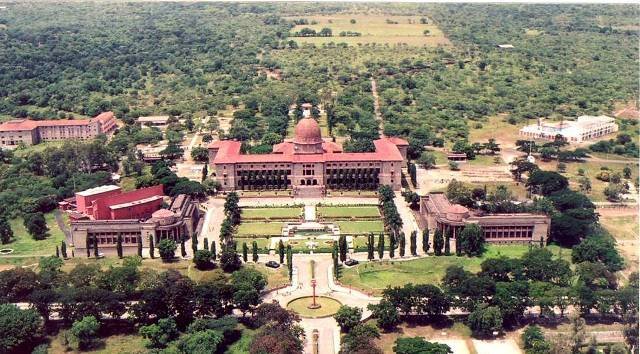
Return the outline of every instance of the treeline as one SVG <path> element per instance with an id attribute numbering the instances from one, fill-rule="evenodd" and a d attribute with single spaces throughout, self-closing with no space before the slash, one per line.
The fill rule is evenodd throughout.
<path id="1" fill-rule="evenodd" d="M 233 97 L 247 93 L 260 81 L 256 68 L 259 62 L 255 54 L 263 48 L 277 47 L 288 31 L 288 25 L 272 14 L 272 6 L 224 6 L 213 4 L 186 6 L 182 4 L 145 4 L 138 6 L 127 4 L 42 4 L 14 4 L 0 14 L 0 23 L 5 25 L 0 80 L 0 112 L 11 116 L 46 116 L 50 119 L 69 112 L 93 116 L 102 111 L 113 110 L 117 116 L 126 120 L 155 113 L 178 115 L 185 113 L 214 112 L 233 102 Z"/>
<path id="2" fill-rule="evenodd" d="M 230 274 L 220 273 L 197 283 L 174 270 L 159 272 L 141 267 L 140 257 L 126 257 L 122 265 L 103 269 L 98 264 L 78 264 L 68 274 L 61 271 L 63 261 L 57 257 L 47 257 L 40 260 L 38 273 L 22 268 L 0 271 L 0 303 L 30 302 L 33 308 L 28 310 L 19 310 L 10 304 L 0 305 L 4 350 L 10 353 L 26 352 L 43 342 L 45 331 L 63 329 L 63 343 L 68 349 L 85 350 L 95 347 L 99 342 L 98 329 L 102 326 L 106 328 L 103 333 L 123 328 L 138 332 L 145 340 L 145 346 L 153 351 L 169 350 L 179 353 L 201 352 L 200 343 L 210 350 L 225 347 L 238 338 L 237 320 L 230 316 L 235 308 L 253 316 L 240 318 L 246 326 L 257 329 L 258 333 L 253 339 L 251 353 L 268 352 L 278 346 L 284 346 L 293 354 L 302 350 L 301 333 L 297 328 L 297 316 L 275 304 L 260 304 L 260 293 L 266 288 L 266 277 L 256 270 L 243 268 Z M 273 344 L 272 338 L 279 338 L 283 343 Z"/>
<path id="3" fill-rule="evenodd" d="M 383 291 L 383 299 L 379 304 L 370 306 L 379 327 L 385 330 L 393 330 L 406 316 L 422 316 L 434 320 L 454 309 L 459 309 L 468 313 L 467 323 L 477 337 L 491 337 L 495 331 L 500 332 L 505 328 L 511 329 L 520 325 L 527 315 L 528 308 L 536 306 L 540 308 L 540 317 L 552 320 L 563 317 L 572 305 L 577 316 L 597 316 L 602 322 L 613 316 L 622 320 L 629 329 L 637 328 L 638 287 L 637 273 L 632 275 L 627 285 L 619 286 L 613 272 L 619 267 L 613 265 L 622 258 L 616 253 L 616 261 L 592 255 L 594 250 L 606 253 L 606 244 L 594 247 L 595 242 L 589 245 L 584 242 L 579 249 L 573 250 L 574 272 L 567 261 L 555 257 L 545 248 L 533 248 L 519 259 L 499 258 L 486 259 L 481 265 L 481 271 L 476 274 L 466 271 L 460 266 L 448 267 L 440 285 L 424 284 L 410 284 L 400 287 L 389 287 Z"/>

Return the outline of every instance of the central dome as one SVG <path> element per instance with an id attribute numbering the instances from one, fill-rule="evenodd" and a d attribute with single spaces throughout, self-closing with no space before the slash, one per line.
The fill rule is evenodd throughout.
<path id="1" fill-rule="evenodd" d="M 297 124 L 295 128 L 295 132 L 294 143 L 301 144 L 315 144 L 322 143 L 321 131 L 319 126 L 315 119 L 311 118 L 302 118 Z"/>

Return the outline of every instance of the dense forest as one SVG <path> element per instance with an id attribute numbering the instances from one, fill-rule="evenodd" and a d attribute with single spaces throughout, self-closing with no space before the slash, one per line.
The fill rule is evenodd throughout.
<path id="1" fill-rule="evenodd" d="M 284 137 L 289 120 L 285 106 L 308 100 L 340 113 L 328 122 L 342 125 L 331 132 L 342 137 L 366 130 L 365 135 L 375 135 L 369 108 L 364 115 L 330 107 L 334 103 L 358 101 L 371 75 L 378 80 L 386 134 L 410 137 L 410 127 L 419 127 L 451 140 L 468 136 L 467 120 L 481 120 L 498 113 L 507 113 L 512 123 L 542 116 L 557 117 L 611 112 L 613 105 L 636 96 L 638 48 L 637 8 L 631 6 L 579 5 L 396 5 L 224 4 L 207 3 L 29 4 L 15 3 L 0 13 L 0 34 L 5 38 L 0 45 L 0 118 L 30 116 L 35 118 L 91 115 L 111 109 L 127 121 L 141 115 L 161 113 L 208 115 L 231 106 L 251 109 L 236 116 L 230 136 L 262 145 L 266 132 Z M 416 47 L 384 44 L 347 47 L 337 42 L 322 46 L 298 45 L 289 36 L 295 21 L 285 15 L 347 13 L 355 11 L 401 15 L 423 14 L 434 20 L 453 44 L 445 47 Z M 280 70 L 279 79 L 267 78 L 269 70 Z M 498 49 L 499 44 L 513 44 L 511 49 Z M 357 104 L 349 110 L 361 110 L 363 106 Z"/>

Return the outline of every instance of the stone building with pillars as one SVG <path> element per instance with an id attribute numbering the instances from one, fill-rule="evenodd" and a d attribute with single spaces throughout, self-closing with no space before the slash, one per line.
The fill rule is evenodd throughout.
<path id="1" fill-rule="evenodd" d="M 152 237 L 156 245 L 163 239 L 171 239 L 177 242 L 188 239 L 197 231 L 200 214 L 197 203 L 189 195 L 179 195 L 172 200 L 167 208 L 162 208 L 162 186 L 156 186 L 132 192 L 139 198 L 111 206 L 109 201 L 124 199 L 131 192 L 118 194 L 120 188 L 113 186 L 109 188 L 105 186 L 92 190 L 76 193 L 76 204 L 67 208 L 71 220 L 70 224 L 72 243 L 79 255 L 85 253 L 87 248 L 93 249 L 93 243 L 97 241 L 100 254 L 113 255 L 117 254 L 117 241 L 119 236 L 122 240 L 124 254 L 132 255 L 137 253 L 138 243 L 142 242 L 143 248 L 149 247 L 149 241 Z M 111 209 L 111 214 L 96 212 L 100 207 Z M 92 198 L 91 205 L 99 208 L 86 207 L 88 198 Z"/>
<path id="2" fill-rule="evenodd" d="M 443 193 L 432 193 L 420 197 L 420 215 L 426 223 L 429 230 L 439 229 L 444 232 L 450 232 L 452 239 L 456 237 L 465 225 L 474 223 L 480 226 L 487 242 L 496 243 L 528 243 L 533 242 L 538 243 L 541 239 L 545 244 L 549 234 L 550 218 L 543 214 L 520 213 L 506 214 L 488 214 L 481 211 L 472 210 L 458 204 L 452 204 Z"/>
<path id="3" fill-rule="evenodd" d="M 229 140 L 212 142 L 208 147 L 210 166 L 212 177 L 219 182 L 223 190 L 291 190 L 294 196 L 321 196 L 328 190 L 375 190 L 381 185 L 390 185 L 395 190 L 401 189 L 401 172 L 406 163 L 407 141 L 394 137 L 384 137 L 374 141 L 375 152 L 351 153 L 343 152 L 342 146 L 334 142 L 322 138 L 320 128 L 316 120 L 307 116 L 299 121 L 295 128 L 294 137 L 274 146 L 271 154 L 241 154 L 241 142 Z"/>

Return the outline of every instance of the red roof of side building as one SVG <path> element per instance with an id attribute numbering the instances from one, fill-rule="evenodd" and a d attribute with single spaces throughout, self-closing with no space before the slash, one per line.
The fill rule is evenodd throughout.
<path id="1" fill-rule="evenodd" d="M 387 139 L 393 143 L 398 146 L 408 146 L 409 144 L 407 140 L 397 137 L 389 137 L 385 138 Z"/>
<path id="2" fill-rule="evenodd" d="M 35 121 L 22 119 L 17 120 L 13 120 L 5 122 L 0 125 L 0 132 L 19 131 L 33 130 L 38 127 Z"/>
<path id="3" fill-rule="evenodd" d="M 97 120 L 103 123 L 115 118 L 114 113 L 109 111 L 110 112 L 104 112 L 91 119 L 70 119 L 48 120 L 17 119 L 5 122 L 0 125 L 0 132 L 32 130 L 39 127 L 64 126 L 85 126 L 91 123 L 92 121 Z"/>
<path id="4" fill-rule="evenodd" d="M 293 148 L 294 144 L 290 142 L 284 142 L 273 147 L 276 153 L 268 154 L 240 154 L 240 149 L 241 143 L 237 141 L 217 141 L 208 145 L 209 148 L 218 148 L 213 164 L 238 163 L 276 163 L 281 162 L 285 163 L 300 162 L 304 163 L 325 162 L 394 161 L 400 162 L 404 160 L 392 138 L 381 138 L 373 142 L 375 147 L 375 152 L 355 153 L 342 153 L 337 144 L 324 142 L 323 147 L 326 152 L 321 154 L 296 154 Z"/>

